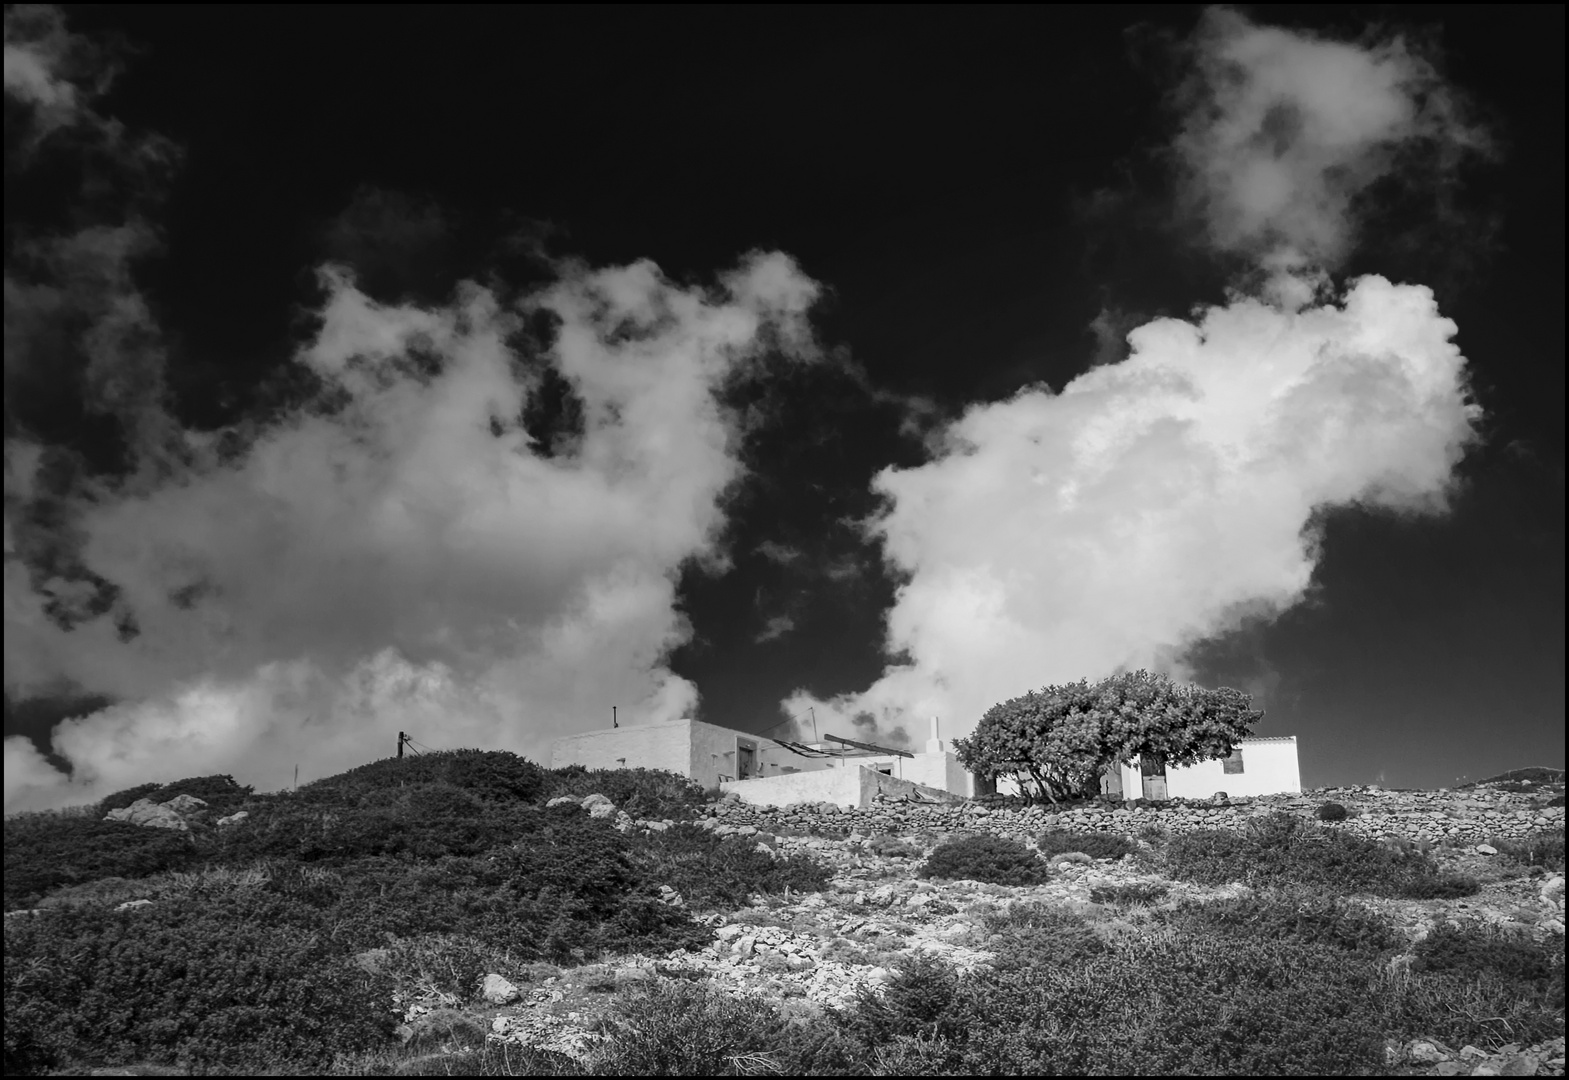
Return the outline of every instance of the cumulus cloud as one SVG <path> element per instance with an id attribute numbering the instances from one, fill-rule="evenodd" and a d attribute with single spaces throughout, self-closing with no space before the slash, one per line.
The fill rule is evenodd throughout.
<path id="1" fill-rule="evenodd" d="M 1394 169 L 1413 142 L 1460 148 L 1478 141 L 1429 67 L 1396 40 L 1355 46 L 1255 25 L 1222 9 L 1206 15 L 1192 43 L 1193 79 L 1182 92 L 1189 113 L 1174 146 L 1217 248 L 1253 258 L 1257 293 L 1199 311 L 1192 320 L 1158 319 L 1129 332 L 1127 359 L 1097 366 L 1055 393 L 1047 386 L 1028 387 L 1007 401 L 973 406 L 934 437 L 932 459 L 919 467 L 884 469 L 873 483 L 885 506 L 867 525 L 900 583 L 886 620 L 889 666 L 869 689 L 824 701 L 802 690 L 781 704 L 787 715 L 815 706 L 820 721 L 871 719 L 883 730 L 936 714 L 955 735 L 967 734 L 990 705 L 1035 687 L 1142 666 L 1186 674 L 1184 651 L 1206 638 L 1279 612 L 1304 597 L 1317 559 L 1315 525 L 1323 508 L 1354 503 L 1408 513 L 1440 512 L 1477 420 L 1452 322 L 1440 315 L 1430 289 L 1367 275 L 1334 293 L 1327 276 L 1354 238 L 1356 194 Z"/>
<path id="2" fill-rule="evenodd" d="M 332 772 L 388 752 L 400 728 L 433 746 L 488 746 L 547 756 L 549 739 L 610 713 L 656 721 L 691 713 L 698 691 L 664 661 L 691 634 L 675 597 L 678 569 L 690 558 L 721 566 L 722 495 L 741 474 L 742 421 L 720 401 L 736 380 L 761 377 L 764 356 L 815 356 L 805 314 L 819 290 L 786 255 L 753 253 L 711 286 L 673 284 L 650 262 L 601 269 L 563 261 L 552 283 L 521 297 L 464 282 L 447 303 L 381 302 L 340 262 L 322 266 L 316 331 L 292 362 L 322 388 L 307 408 L 219 432 L 183 429 L 167 411 L 161 331 L 134 280 L 134 265 L 158 246 L 145 213 L 157 186 L 149 162 L 174 160 L 166 142 L 133 136 L 96 110 L 107 75 L 52 8 L 6 17 L 6 91 L 45 151 L 120 182 L 69 193 L 76 232 L 28 235 L 6 248 L 5 689 L 9 699 L 98 694 L 119 702 L 56 726 L 52 748 L 71 765 L 67 777 L 23 738 L 5 740 L 6 809 L 80 802 L 147 779 L 224 771 L 266 787 Z M 364 190 L 327 236 L 333 251 L 376 272 L 385 257 L 445 231 L 439 209 Z M 62 411 L 75 425 L 95 414 L 117 424 L 109 465 L 90 466 L 47 427 Z M 528 421 L 546 390 L 572 405 L 545 436 Z"/>
<path id="3" fill-rule="evenodd" d="M 323 379 L 336 406 L 297 414 L 263 431 L 240 456 L 216 454 L 217 439 L 190 436 L 196 461 L 166 483 L 130 494 L 107 489 L 76 510 L 79 560 L 113 587 L 138 628 L 128 641 L 102 618 L 65 629 L 45 614 L 46 594 L 7 573 L 7 692 L 20 693 L 65 684 L 126 699 L 127 703 L 61 726 L 54 743 L 77 771 L 68 788 L 19 746 L 20 791 L 56 800 L 170 770 L 225 771 L 275 782 L 302 758 L 316 774 L 373 757 L 399 727 L 421 732 L 428 745 L 482 745 L 542 753 L 551 738 L 619 706 L 651 721 L 690 713 L 697 691 L 662 663 L 689 632 L 675 599 L 675 574 L 684 560 L 713 553 L 723 518 L 719 497 L 738 476 L 739 429 L 715 393 L 745 370 L 765 342 L 810 343 L 802 318 L 816 290 L 785 255 L 750 256 L 713 290 L 675 287 L 650 263 L 598 270 L 566 265 L 557 283 L 511 306 L 471 283 L 449 307 L 379 306 L 340 268 L 324 268 L 320 331 L 297 359 Z M 546 363 L 580 399 L 583 427 L 568 452 L 541 448 L 520 421 Z M 505 343 L 523 316 L 540 311 L 558 320 L 553 342 L 540 356 L 521 356 Z"/>
<path id="4" fill-rule="evenodd" d="M 1210 242 L 1221 250 L 1240 253 L 1256 261 L 1282 299 L 1308 302 L 1304 271 L 1332 269 L 1349 253 L 1358 220 L 1358 201 L 1374 184 L 1399 172 L 1408 175 L 1418 160 L 1427 176 L 1451 172 L 1465 156 L 1487 150 L 1489 141 L 1483 129 L 1467 120 L 1463 101 L 1441 78 L 1436 68 L 1398 36 L 1362 44 L 1329 40 L 1306 33 L 1256 25 L 1235 10 L 1214 7 L 1204 14 L 1190 44 L 1191 74 L 1174 99 L 1185 118 L 1174 145 L 1189 201 L 1204 218 Z"/>

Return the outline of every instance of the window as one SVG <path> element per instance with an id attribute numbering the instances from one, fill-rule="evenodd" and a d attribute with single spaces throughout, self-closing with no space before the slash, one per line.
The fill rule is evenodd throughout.
<path id="1" fill-rule="evenodd" d="M 1223 759 L 1223 775 L 1244 774 L 1243 752 L 1241 748 L 1234 748 L 1230 755 Z"/>

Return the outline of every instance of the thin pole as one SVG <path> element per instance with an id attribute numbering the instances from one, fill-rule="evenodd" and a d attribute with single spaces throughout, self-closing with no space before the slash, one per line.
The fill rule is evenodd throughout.
<path id="1" fill-rule="evenodd" d="M 618 728 L 617 707 L 613 705 L 613 728 Z"/>
<path id="2" fill-rule="evenodd" d="M 406 737 L 404 733 L 401 730 L 398 734 L 397 753 L 397 758 L 402 760 L 403 754 L 404 741 Z"/>
<path id="3" fill-rule="evenodd" d="M 815 707 L 810 707 L 809 710 L 814 733 L 814 743 L 819 742 L 815 717 Z"/>

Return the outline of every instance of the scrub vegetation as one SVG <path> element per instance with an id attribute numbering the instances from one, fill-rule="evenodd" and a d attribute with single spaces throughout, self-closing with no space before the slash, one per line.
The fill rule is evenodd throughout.
<path id="1" fill-rule="evenodd" d="M 1401 1072 L 1388 1049 L 1420 1037 L 1486 1049 L 1545 1041 L 1563 1033 L 1563 941 L 1444 921 L 1418 941 L 1366 902 L 1440 899 L 1475 894 L 1477 880 L 1443 872 L 1433 852 L 1374 842 L 1284 813 L 1257 818 L 1248 828 L 1129 837 L 1048 829 L 1034 845 L 985 833 L 818 838 L 839 862 L 759 849 L 770 837 L 697 826 L 711 798 L 679 776 L 647 771 L 548 770 L 507 753 L 460 752 L 377 762 L 287 793 L 260 795 L 222 775 L 129 789 L 88 808 L 14 816 L 5 822 L 5 1072 L 68 1075 L 109 1067 L 207 1075 L 1065 1075 L 1106 1074 L 1363 1075 Z M 738 996 L 704 974 L 663 960 L 624 985 L 615 965 L 625 955 L 672 959 L 712 945 L 719 916 L 749 936 L 773 929 L 820 937 L 819 958 L 886 972 L 836 1011 L 789 991 Z M 493 1040 L 481 983 L 495 971 L 538 993 L 578 994 L 593 1041 L 577 1053 Z M 869 908 L 833 875 L 849 865 L 928 894 L 873 936 L 859 929 Z M 1563 870 L 1562 832 L 1499 847 L 1497 871 L 1533 881 Z M 105 811 L 186 793 L 207 801 L 182 832 L 103 820 Z M 991 958 L 965 967 L 902 946 L 921 918 L 962 924 L 956 942 Z M 1057 879 L 1098 860 L 1138 876 L 1090 890 L 1088 905 L 1042 899 Z M 622 828 L 555 798 L 596 793 L 643 819 L 674 822 L 661 829 Z M 797 971 L 777 952 L 758 959 L 764 979 Z M 415 998 L 439 1005 L 396 1038 Z M 219 827 L 216 818 L 244 810 L 243 823 Z M 1194 889 L 1230 889 L 1199 900 Z"/>

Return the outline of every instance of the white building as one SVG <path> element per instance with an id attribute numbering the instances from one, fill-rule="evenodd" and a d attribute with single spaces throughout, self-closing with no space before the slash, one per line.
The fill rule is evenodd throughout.
<path id="1" fill-rule="evenodd" d="M 637 768 L 663 769 L 688 777 L 709 790 L 733 791 L 745 801 L 774 805 L 826 800 L 847 805 L 867 805 L 878 790 L 910 792 L 917 787 L 966 797 L 977 793 L 974 779 L 937 736 L 937 720 L 933 719 L 931 736 L 922 752 L 882 752 L 829 743 L 791 744 L 690 719 L 615 727 L 557 738 L 552 746 L 552 768 L 575 764 L 594 769 Z"/>

